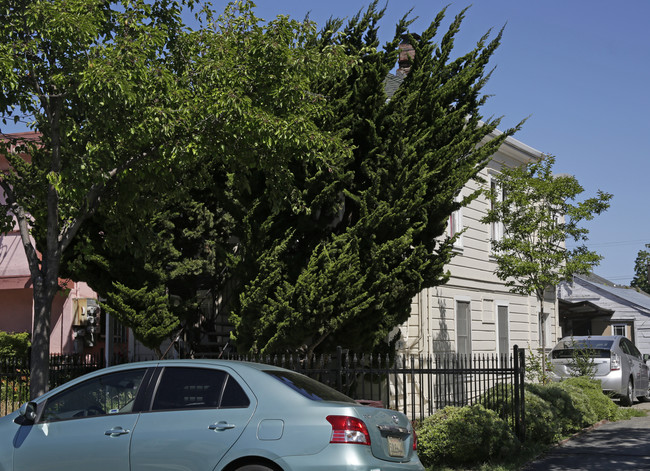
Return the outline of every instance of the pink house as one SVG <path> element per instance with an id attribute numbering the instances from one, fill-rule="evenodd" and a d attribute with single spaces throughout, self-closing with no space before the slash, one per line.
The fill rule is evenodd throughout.
<path id="1" fill-rule="evenodd" d="M 17 229 L 5 234 L 0 234 L 0 331 L 13 333 L 24 332 L 32 333 L 33 323 L 33 296 L 31 279 L 26 256 L 22 246 L 20 234 Z M 78 326 L 86 321 L 85 317 L 88 306 L 96 304 L 98 295 L 84 283 L 78 283 L 67 280 L 58 280 L 61 289 L 55 298 L 52 308 L 50 352 L 55 353 L 75 353 L 88 352 L 88 342 L 76 335 L 82 330 Z M 5 157 L 0 154 L 0 172 L 8 171 L 9 165 Z M 22 138 L 32 140 L 38 138 L 38 133 L 19 133 Z M 0 189 L 0 203 L 5 203 L 5 194 Z M 30 156 L 23 156 L 28 161 Z"/>

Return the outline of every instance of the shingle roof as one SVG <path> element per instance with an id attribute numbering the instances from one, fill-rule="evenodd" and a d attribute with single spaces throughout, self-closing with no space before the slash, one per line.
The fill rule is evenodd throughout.
<path id="1" fill-rule="evenodd" d="M 384 82 L 385 90 L 386 94 L 389 99 L 393 96 L 405 78 L 403 74 L 394 74 L 390 73 L 385 77 Z"/>
<path id="2" fill-rule="evenodd" d="M 583 276 L 575 275 L 574 277 L 584 281 L 607 293 L 634 304 L 642 309 L 650 311 L 650 295 L 642 291 L 639 291 L 633 288 L 615 285 L 604 279 L 593 275 L 587 276 Z"/>

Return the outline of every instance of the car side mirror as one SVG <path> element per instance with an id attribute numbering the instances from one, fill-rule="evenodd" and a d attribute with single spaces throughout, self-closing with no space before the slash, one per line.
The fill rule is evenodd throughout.
<path id="1" fill-rule="evenodd" d="M 37 404 L 34 402 L 27 402 L 22 405 L 19 410 L 19 415 L 25 419 L 25 421 L 32 423 L 36 421 L 37 415 Z"/>
<path id="2" fill-rule="evenodd" d="M 643 361 L 646 362 L 649 360 L 650 360 L 650 354 L 643 354 Z"/>

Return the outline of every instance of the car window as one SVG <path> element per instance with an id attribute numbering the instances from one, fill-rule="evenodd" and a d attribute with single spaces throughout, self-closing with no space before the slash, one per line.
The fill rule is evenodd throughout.
<path id="1" fill-rule="evenodd" d="M 315 380 L 295 372 L 278 370 L 264 370 L 265 373 L 276 379 L 295 391 L 312 400 L 319 401 L 328 401 L 356 403 L 353 399 Z"/>
<path id="2" fill-rule="evenodd" d="M 628 339 L 622 338 L 620 342 L 620 346 L 621 348 L 624 353 L 629 355 L 633 355 L 633 354 L 630 348 L 629 341 L 626 340 Z"/>
<path id="3" fill-rule="evenodd" d="M 233 407 L 247 407 L 250 403 L 249 399 L 234 378 L 230 377 L 225 371 L 213 369 L 174 367 L 167 367 L 163 371 L 152 405 L 152 410 L 168 410 L 202 408 Z"/>
<path id="4" fill-rule="evenodd" d="M 629 354 L 638 358 L 642 358 L 640 352 L 636 347 L 629 339 L 624 338 L 622 339 L 621 340 L 621 347 L 624 351 L 625 353 Z"/>
<path id="5" fill-rule="evenodd" d="M 567 338 L 562 340 L 556 345 L 555 349 L 584 349 L 607 350 L 611 349 L 614 343 L 614 340 L 596 339 L 579 339 Z"/>
<path id="6" fill-rule="evenodd" d="M 146 370 L 146 368 L 124 371 L 99 376 L 69 388 L 47 400 L 40 418 L 40 422 L 50 422 L 94 416 L 130 413 Z"/>
<path id="7" fill-rule="evenodd" d="M 611 357 L 611 351 L 607 349 L 600 349 L 586 348 L 576 348 L 554 349 L 551 354 L 552 359 L 571 359 L 578 355 L 583 356 L 587 356 L 587 355 L 591 358 L 598 358 L 603 359 Z"/>
<path id="8" fill-rule="evenodd" d="M 248 407 L 250 404 L 250 400 L 241 387 L 232 376 L 228 376 L 222 397 L 220 407 L 223 408 L 227 408 Z"/>

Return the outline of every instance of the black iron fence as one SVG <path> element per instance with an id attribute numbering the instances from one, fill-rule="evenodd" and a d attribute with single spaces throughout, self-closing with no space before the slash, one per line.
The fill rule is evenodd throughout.
<path id="1" fill-rule="evenodd" d="M 358 355 L 339 349 L 333 354 L 308 357 L 296 355 L 250 356 L 226 356 L 231 360 L 252 361 L 279 366 L 297 371 L 327 384 L 361 402 L 402 411 L 414 421 L 422 420 L 445 406 L 459 406 L 479 403 L 498 410 L 502 417 L 510 422 L 518 436 L 523 439 L 525 434 L 524 413 L 524 386 L 525 352 L 516 345 L 510 355 L 460 355 L 451 353 L 428 356 L 394 356 Z M 0 413 L 3 415 L 14 410 L 29 398 L 29 366 L 27 360 L 11 358 L 0 359 Z M 104 367 L 103 358 L 89 355 L 52 355 L 50 361 L 50 387 L 54 387 L 81 375 Z M 115 363 L 125 361 L 117 358 Z"/>
<path id="2" fill-rule="evenodd" d="M 339 349 L 335 354 L 310 357 L 287 355 L 261 356 L 243 356 L 231 355 L 226 358 L 237 360 L 251 361 L 278 366 L 297 371 L 322 382 L 361 402 L 402 411 L 414 421 L 419 421 L 447 406 L 461 406 L 479 403 L 499 411 L 500 415 L 511 424 L 515 432 L 522 440 L 525 436 L 524 401 L 525 351 L 515 346 L 510 355 L 463 355 L 449 353 L 426 356 L 413 356 L 399 355 L 392 358 L 388 356 L 358 355 Z"/>

